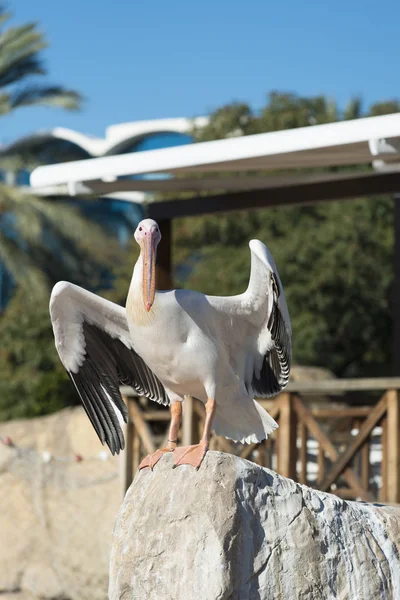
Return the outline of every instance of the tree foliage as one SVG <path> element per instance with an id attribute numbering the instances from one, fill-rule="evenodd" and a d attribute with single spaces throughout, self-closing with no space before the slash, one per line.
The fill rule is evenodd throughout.
<path id="1" fill-rule="evenodd" d="M 178 220 L 174 234 L 174 251 L 179 285 L 215 294 L 233 294 L 243 292 L 247 284 L 250 265 L 248 240 L 255 237 L 264 241 L 274 254 L 284 285 L 289 305 L 293 328 L 294 359 L 297 364 L 325 366 L 341 376 L 353 376 L 371 374 L 389 374 L 391 361 L 391 295 L 393 276 L 393 200 L 387 196 L 300 207 L 284 207 L 229 215 L 207 216 Z M 262 111 L 255 112 L 247 105 L 239 103 L 224 106 L 213 113 L 206 129 L 195 132 L 197 142 L 231 136 L 240 131 L 242 135 L 309 126 L 341 120 L 392 113 L 400 111 L 400 103 L 396 101 L 377 103 L 363 114 L 361 99 L 353 98 L 342 112 L 335 103 L 322 96 L 306 98 L 291 94 L 272 92 Z"/>
<path id="2" fill-rule="evenodd" d="M 293 93 L 274 92 L 268 93 L 266 105 L 260 111 L 253 110 L 248 104 L 236 101 L 218 108 L 211 115 L 207 127 L 194 129 L 194 138 L 199 142 L 241 135 L 247 135 L 309 126 L 359 118 L 365 116 L 376 116 L 400 112 L 400 102 L 393 100 L 386 101 L 373 104 L 366 113 L 363 113 L 361 97 L 353 97 L 342 111 L 335 101 L 324 96 L 306 97 L 299 96 Z"/>
<path id="3" fill-rule="evenodd" d="M 19 285 L 31 290 L 33 294 L 44 296 L 48 291 L 48 285 L 64 273 L 78 273 L 82 264 L 84 274 L 88 275 L 89 267 L 85 259 L 88 254 L 88 244 L 96 239 L 96 229 L 92 234 L 88 225 L 76 211 L 66 206 L 55 205 L 41 199 L 24 194 L 16 188 L 0 185 L 0 260 Z M 73 110 L 80 108 L 82 99 L 78 92 L 56 85 L 38 85 L 38 80 L 47 74 L 43 59 L 42 52 L 47 46 L 47 41 L 35 22 L 17 26 L 9 26 L 11 14 L 5 10 L 4 4 L 0 2 L 0 117 L 4 117 L 18 108 L 41 105 Z M 2 165 L 8 167 L 16 157 L 7 155 L 6 151 L 2 151 Z M 103 248 L 97 230 L 97 239 L 96 250 Z M 80 255 L 79 248 L 84 249 L 83 260 Z M 60 255 L 61 251 L 64 257 L 61 262 Z M 103 257 L 99 254 L 98 261 Z"/>
<path id="4" fill-rule="evenodd" d="M 110 238 L 104 244 L 106 234 L 102 227 L 84 218 L 77 208 L 63 202 L 44 199 L 21 193 L 18 189 L 0 185 L 0 260 L 14 278 L 18 286 L 36 298 L 47 298 L 52 285 L 61 279 L 67 279 L 90 288 L 98 288 L 105 275 L 121 254 L 121 250 L 114 239 Z"/>
<path id="5" fill-rule="evenodd" d="M 48 303 L 34 301 L 27 291 L 19 289 L 7 309 L 6 316 L 0 319 L 0 337 L 2 341 L 0 349 L 0 420 L 31 417 L 53 412 L 78 401 L 77 396 L 59 360 L 55 349 L 53 336 L 49 320 Z"/>
<path id="6" fill-rule="evenodd" d="M 42 105 L 70 110 L 77 110 L 81 104 L 81 97 L 76 91 L 57 85 L 42 85 L 37 83 L 35 79 L 47 74 L 42 57 L 41 52 L 48 46 L 43 33 L 39 31 L 36 23 L 27 23 L 21 26 L 7 27 L 11 14 L 5 10 L 4 5 L 0 5 L 0 116 L 8 114 L 19 108 L 38 105 Z"/>
<path id="7" fill-rule="evenodd" d="M 249 239 L 255 238 L 263 240 L 273 253 L 284 287 L 292 319 L 294 360 L 297 364 L 327 367 L 340 376 L 358 376 L 364 374 L 386 374 L 390 362 L 391 334 L 390 298 L 392 281 L 393 227 L 393 202 L 391 198 L 377 197 L 302 207 L 282 207 L 232 215 L 182 219 L 177 222 L 175 233 L 175 260 L 182 266 L 177 272 L 181 286 L 219 295 L 242 293 L 247 287 L 250 267 Z"/>
<path id="8" fill-rule="evenodd" d="M 0 262 L 16 283 L 16 294 L 0 319 L 0 335 L 2 342 L 0 352 L 0 419 L 43 414 L 76 402 L 76 395 L 57 356 L 48 311 L 48 301 L 51 288 L 56 281 L 66 279 L 92 289 L 98 289 L 116 261 L 121 259 L 121 251 L 100 226 L 84 218 L 77 208 L 62 202 L 47 200 L 23 193 L 20 189 L 0 184 Z M 0 116 L 6 116 L 18 108 L 41 105 L 72 110 L 79 109 L 82 97 L 76 92 L 57 85 L 38 85 L 37 79 L 46 74 L 41 52 L 48 44 L 35 23 L 6 28 L 10 15 L 0 5 Z M 6 157 L 2 151 L 2 166 L 23 166 L 25 157 Z"/>

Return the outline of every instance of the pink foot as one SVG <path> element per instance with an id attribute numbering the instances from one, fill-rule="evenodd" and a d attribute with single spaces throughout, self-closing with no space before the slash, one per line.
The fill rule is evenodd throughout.
<path id="1" fill-rule="evenodd" d="M 157 464 L 164 454 L 169 452 L 173 452 L 174 450 L 169 448 L 166 448 L 157 450 L 152 454 L 150 454 L 145 457 L 140 464 L 138 468 L 140 470 L 144 468 L 149 467 L 152 471 L 154 467 Z"/>
<path id="2" fill-rule="evenodd" d="M 206 454 L 208 450 L 208 443 L 201 442 L 197 445 L 185 446 L 179 448 L 175 450 L 174 455 L 174 462 L 173 469 L 180 465 L 186 464 L 191 465 L 197 469 L 199 469 Z"/>

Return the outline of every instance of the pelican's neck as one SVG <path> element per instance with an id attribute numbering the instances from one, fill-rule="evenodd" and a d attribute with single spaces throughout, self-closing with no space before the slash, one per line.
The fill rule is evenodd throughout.
<path id="1" fill-rule="evenodd" d="M 144 325 L 149 324 L 154 317 L 155 311 L 155 306 L 157 298 L 157 291 L 153 305 L 149 311 L 146 310 L 143 298 L 143 274 L 144 266 L 143 264 L 144 260 L 141 252 L 134 268 L 128 294 L 127 298 L 126 307 L 128 316 L 134 323 Z"/>

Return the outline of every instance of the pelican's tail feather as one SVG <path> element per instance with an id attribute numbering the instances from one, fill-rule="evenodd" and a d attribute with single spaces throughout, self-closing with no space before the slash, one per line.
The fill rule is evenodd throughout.
<path id="1" fill-rule="evenodd" d="M 233 403 L 229 405 L 217 406 L 217 410 L 213 422 L 213 426 L 215 433 L 237 442 L 249 444 L 252 443 L 258 443 L 266 439 L 278 426 L 276 422 L 258 402 L 254 400 L 250 400 L 250 402 L 243 404 L 243 400 L 239 403 Z"/>

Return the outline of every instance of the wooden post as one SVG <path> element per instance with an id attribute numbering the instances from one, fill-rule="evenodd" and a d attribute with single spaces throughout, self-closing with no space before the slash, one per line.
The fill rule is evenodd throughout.
<path id="1" fill-rule="evenodd" d="M 263 467 L 267 466 L 266 465 L 266 453 L 265 442 L 263 442 L 259 444 L 257 448 L 258 454 L 257 458 L 256 463 Z"/>
<path id="2" fill-rule="evenodd" d="M 200 440 L 203 432 L 205 420 L 205 410 L 204 405 L 201 401 L 197 399 L 193 399 L 193 406 L 192 429 L 192 443 L 198 443 Z M 219 437 L 217 442 L 220 451 L 224 451 L 228 453 L 232 453 L 232 447 L 231 443 L 227 439 L 223 437 Z M 229 450 L 226 448 L 230 448 Z"/>
<path id="3" fill-rule="evenodd" d="M 290 393 L 285 392 L 280 395 L 280 414 L 278 434 L 279 435 L 278 456 L 277 455 L 278 465 L 277 470 L 279 474 L 285 477 L 296 479 L 297 439 L 297 420 L 296 415 L 292 405 L 292 398 Z"/>
<path id="4" fill-rule="evenodd" d="M 185 396 L 183 404 L 182 432 L 182 446 L 193 445 L 193 434 L 194 416 L 194 412 L 193 405 L 194 401 L 191 396 Z"/>
<path id="5" fill-rule="evenodd" d="M 156 448 L 151 430 L 148 424 L 145 420 L 143 411 L 135 400 L 130 401 L 130 417 L 143 445 L 145 452 L 148 454 L 155 452 Z"/>
<path id="6" fill-rule="evenodd" d="M 300 432 L 300 470 L 299 479 L 300 483 L 306 485 L 307 483 L 307 429 L 304 423 L 300 422 L 299 426 Z"/>
<path id="7" fill-rule="evenodd" d="M 130 406 L 133 400 L 127 397 L 123 397 L 124 401 L 128 408 L 128 423 L 123 425 L 123 432 L 125 440 L 125 448 L 120 457 L 121 473 L 121 488 L 122 496 L 123 498 L 132 481 L 133 477 L 133 461 L 132 450 L 134 430 L 133 424 L 130 415 Z"/>
<path id="8" fill-rule="evenodd" d="M 319 443 L 318 448 L 318 455 L 317 460 L 318 470 L 317 481 L 317 485 L 321 483 L 323 481 L 325 474 L 325 458 L 324 451 L 321 445 Z"/>
<path id="9" fill-rule="evenodd" d="M 359 463 L 360 477 L 363 488 L 367 490 L 369 489 L 369 485 L 370 465 L 369 466 L 370 458 L 370 443 L 371 437 L 368 437 L 364 443 L 361 447 L 360 452 Z M 359 431 L 360 431 L 362 424 L 362 420 L 357 418 L 354 422 L 353 427 Z"/>
<path id="10" fill-rule="evenodd" d="M 381 473 L 382 485 L 380 491 L 379 498 L 381 502 L 387 502 L 387 460 L 388 456 L 387 447 L 387 416 L 385 416 L 382 421 L 382 431 L 381 444 L 382 450 Z"/>
<path id="11" fill-rule="evenodd" d="M 266 466 L 267 468 L 272 469 L 272 459 L 273 451 L 272 442 L 271 438 L 269 438 L 265 441 L 266 455 Z"/>
<path id="12" fill-rule="evenodd" d="M 135 474 L 139 466 L 140 462 L 140 449 L 141 445 L 140 442 L 140 438 L 138 433 L 135 428 L 133 431 L 132 454 L 132 476 Z"/>
<path id="13" fill-rule="evenodd" d="M 387 501 L 390 503 L 400 503 L 400 412 L 399 395 L 396 389 L 387 391 Z"/>
<path id="14" fill-rule="evenodd" d="M 364 444 L 361 449 L 361 482 L 365 490 L 369 490 L 370 466 L 370 440 L 368 439 Z"/>

